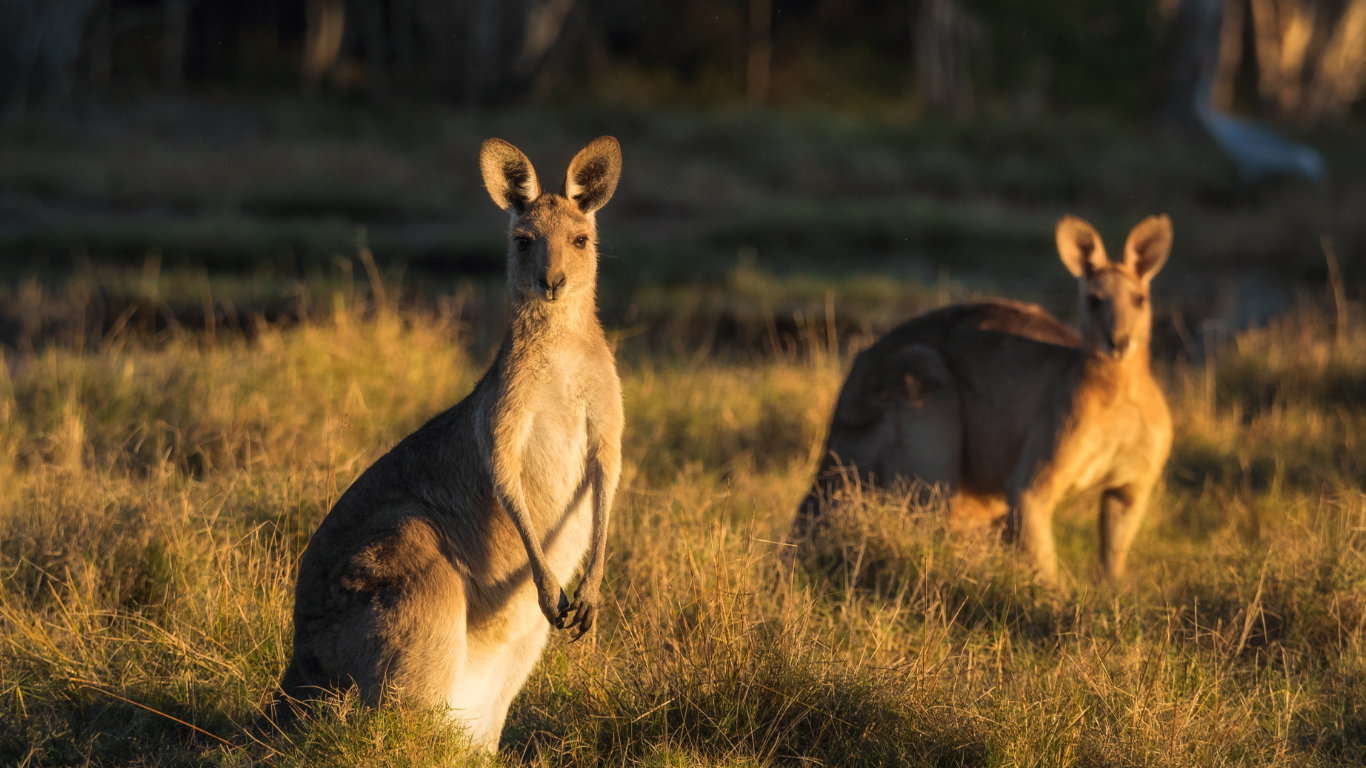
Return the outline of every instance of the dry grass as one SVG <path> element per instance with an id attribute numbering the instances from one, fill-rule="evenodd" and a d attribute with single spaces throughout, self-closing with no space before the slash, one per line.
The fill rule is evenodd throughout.
<path id="1" fill-rule="evenodd" d="M 1093 580 L 1093 518 L 1078 499 L 1058 523 L 1071 586 L 1048 591 L 996 541 L 946 535 L 933 506 L 908 505 L 898 493 L 855 495 L 833 511 L 831 526 L 797 555 L 778 545 L 805 490 L 846 358 L 815 332 L 747 363 L 635 346 L 621 361 L 627 404 L 626 474 L 611 536 L 604 621 L 592 639 L 570 647 L 557 638 L 513 708 L 499 761 L 555 765 L 1334 765 L 1366 760 L 1366 500 L 1362 492 L 1366 334 L 1306 311 L 1236 337 L 1209 366 L 1177 364 L 1167 374 L 1179 438 L 1165 491 L 1138 540 L 1132 577 L 1114 587 Z M 469 762 L 461 737 L 427 712 L 370 712 L 345 699 L 322 707 L 304 731 L 260 744 L 244 732 L 287 660 L 293 565 L 311 530 L 349 480 L 399 438 L 470 389 L 489 357 L 453 311 L 400 311 L 337 298 L 332 312 L 288 328 L 259 327 L 251 338 L 180 331 L 142 340 L 125 334 L 85 347 L 62 345 L 5 360 L 0 390 L 0 762 L 22 765 L 454 765 Z"/>

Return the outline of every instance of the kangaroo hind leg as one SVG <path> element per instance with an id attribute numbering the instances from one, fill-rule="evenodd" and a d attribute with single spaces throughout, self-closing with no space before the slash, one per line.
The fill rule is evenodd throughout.
<path id="1" fill-rule="evenodd" d="M 356 660 L 352 668 L 369 671 L 356 681 L 362 699 L 370 704 L 391 700 L 422 707 L 441 706 L 466 663 L 466 588 L 464 576 L 446 553 L 436 527 L 428 520 L 414 516 L 399 521 L 394 532 L 354 555 L 340 585 L 354 591 L 356 601 L 366 605 L 362 621 L 348 628 L 351 640 L 370 657 Z"/>
<path id="2" fill-rule="evenodd" d="M 900 480 L 928 490 L 935 486 L 953 488 L 959 483 L 962 437 L 959 396 L 956 384 L 941 355 L 929 345 L 911 344 L 881 356 L 868 349 L 857 358 L 837 402 L 824 457 L 813 488 L 799 509 L 793 537 L 803 539 L 820 520 L 821 506 L 837 497 L 846 485 L 857 483 L 888 487 Z"/>
<path id="3" fill-rule="evenodd" d="M 1130 485 L 1108 490 L 1102 494 L 1099 520 L 1100 562 L 1105 575 L 1110 578 L 1122 576 L 1125 569 L 1128 552 L 1146 511 L 1152 485 Z"/>
<path id="4" fill-rule="evenodd" d="M 909 345 L 888 359 L 896 394 L 885 414 L 886 445 L 879 458 L 877 470 L 888 483 L 899 479 L 918 483 L 927 492 L 915 501 L 923 503 L 930 499 L 929 490 L 936 487 L 950 493 L 961 485 L 963 432 L 960 395 L 954 379 L 938 351 L 926 345 Z"/>

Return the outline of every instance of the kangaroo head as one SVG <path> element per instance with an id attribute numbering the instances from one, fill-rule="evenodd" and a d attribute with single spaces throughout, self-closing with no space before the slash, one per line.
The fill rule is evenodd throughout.
<path id="1" fill-rule="evenodd" d="M 592 142 L 577 154 L 570 164 L 562 193 L 542 192 L 536 173 L 527 157 L 512 145 L 499 139 L 487 139 L 481 148 L 481 168 L 487 190 L 496 204 L 510 213 L 508 248 L 508 278 L 514 300 L 554 303 L 576 295 L 593 294 L 597 271 L 595 212 L 611 198 L 619 179 L 621 164 L 620 146 L 615 138 L 606 135 Z"/>
<path id="2" fill-rule="evenodd" d="M 1150 282 L 1168 257 L 1172 241 L 1172 225 L 1166 214 L 1147 218 L 1134 227 L 1126 242 L 1123 262 L 1115 263 L 1109 261 L 1099 235 L 1089 223 L 1077 217 L 1065 216 L 1057 224 L 1056 237 L 1061 259 L 1070 272 L 1079 279 L 1079 322 L 1085 350 L 1119 360 L 1127 359 L 1135 350 L 1148 348 L 1151 330 Z"/>

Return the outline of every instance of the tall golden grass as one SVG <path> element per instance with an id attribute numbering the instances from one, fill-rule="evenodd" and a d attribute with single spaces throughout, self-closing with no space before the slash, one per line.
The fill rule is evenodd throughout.
<path id="1" fill-rule="evenodd" d="M 1094 579 L 1091 499 L 1074 499 L 1059 521 L 1068 587 L 1042 588 L 1013 553 L 986 537 L 950 536 L 918 493 L 851 491 L 811 547 L 794 553 L 780 544 L 808 482 L 848 355 L 850 340 L 813 332 L 781 354 L 726 359 L 638 347 L 620 356 L 628 418 L 624 482 L 612 529 L 602 625 L 591 638 L 572 646 L 557 637 L 512 710 L 499 762 L 550 765 L 1339 765 L 1366 760 L 1366 502 L 1361 491 L 1366 469 L 1366 332 L 1308 309 L 1238 335 L 1208 362 L 1165 367 L 1178 435 L 1165 489 L 1136 544 L 1131 578 L 1115 586 Z M 245 729 L 269 694 L 288 656 L 293 567 L 311 531 L 347 483 L 398 439 L 469 391 L 490 356 L 454 313 L 397 310 L 391 300 L 336 300 L 331 311 L 286 328 L 261 325 L 251 337 L 176 331 L 154 338 L 117 337 L 8 357 L 0 375 L 0 762 L 19 765 L 460 765 L 471 761 L 461 736 L 433 713 L 365 710 L 348 697 L 319 707 L 303 730 L 260 740 Z"/>

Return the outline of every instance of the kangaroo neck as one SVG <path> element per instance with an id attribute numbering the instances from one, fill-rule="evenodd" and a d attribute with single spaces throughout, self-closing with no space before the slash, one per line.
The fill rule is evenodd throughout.
<path id="1" fill-rule="evenodd" d="M 590 291 L 555 302 L 547 302 L 533 298 L 514 297 L 511 309 L 512 316 L 507 345 L 513 360 L 532 360 L 541 358 L 586 339 L 603 338 L 603 331 L 597 315 L 595 297 Z"/>
<path id="2" fill-rule="evenodd" d="M 1151 378 L 1151 353 L 1147 345 L 1140 345 L 1122 359 L 1116 359 L 1097 349 L 1084 350 L 1081 361 L 1082 377 L 1097 382 L 1105 382 L 1118 395 L 1122 396 L 1130 392 L 1143 381 Z"/>

